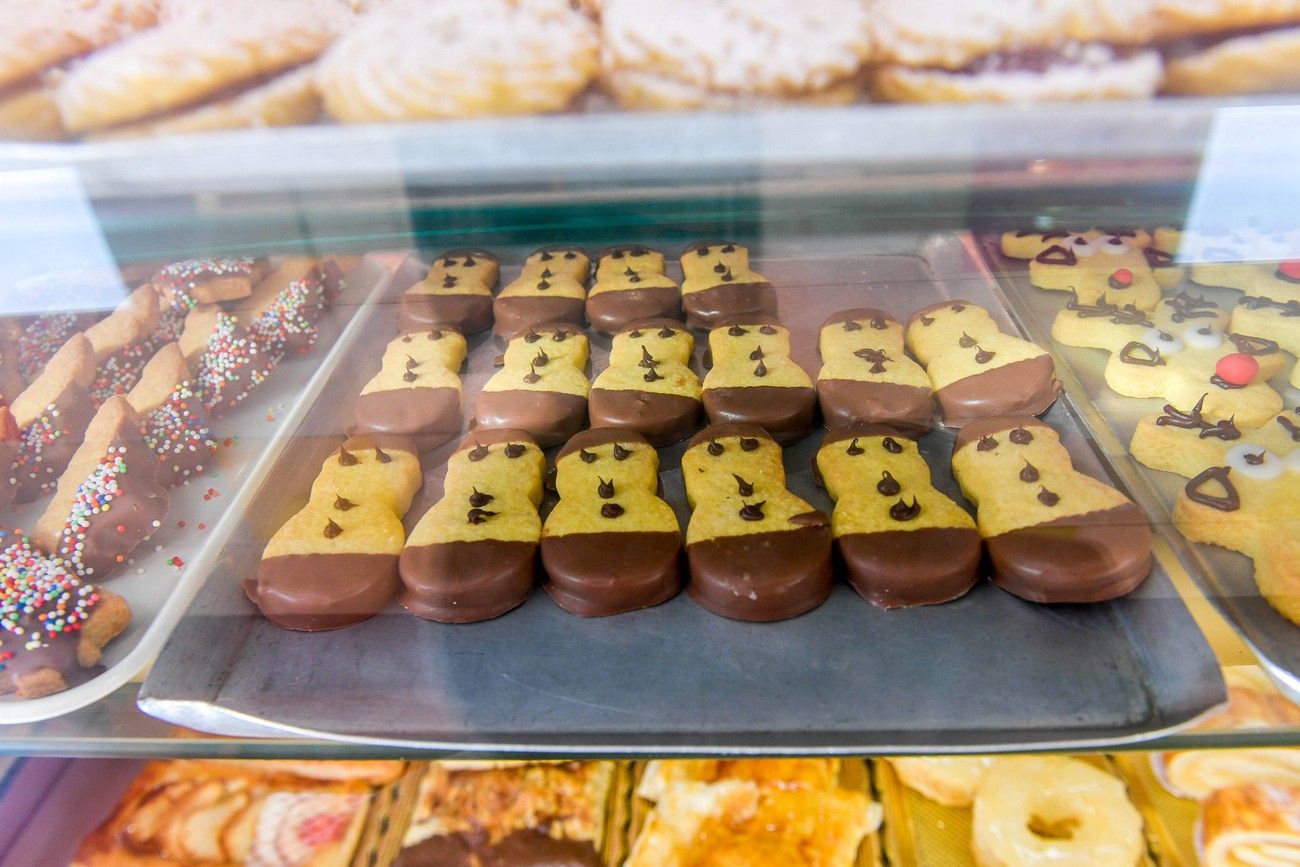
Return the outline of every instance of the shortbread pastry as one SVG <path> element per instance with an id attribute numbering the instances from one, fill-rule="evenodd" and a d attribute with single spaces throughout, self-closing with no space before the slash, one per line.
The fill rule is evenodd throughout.
<path id="1" fill-rule="evenodd" d="M 436 327 L 428 331 L 409 332 L 391 340 L 384 353 L 379 372 L 365 385 L 354 406 L 357 431 L 410 436 L 420 450 L 428 450 L 449 440 L 460 432 L 463 420 L 459 371 L 466 355 L 466 342 L 462 335 L 448 327 Z"/>
<path id="2" fill-rule="evenodd" d="M 940 805 L 959 808 L 971 807 L 978 786 L 999 758 L 992 756 L 925 756 L 892 758 L 888 760 L 902 783 Z"/>
<path id="3" fill-rule="evenodd" d="M 588 396 L 590 387 L 585 370 L 589 357 L 589 341 L 579 326 L 566 323 L 530 327 L 510 340 L 505 352 L 501 369 L 486 382 L 476 398 L 474 429 L 504 428 L 525 430 L 544 448 L 561 443 L 586 426 Z"/>
<path id="4" fill-rule="evenodd" d="M 497 258 L 487 251 L 475 248 L 462 248 L 444 251 L 434 259 L 425 278 L 405 291 L 399 303 L 399 326 L 406 331 L 415 331 L 446 324 L 466 335 L 473 335 L 492 326 L 493 294 L 500 274 Z"/>
<path id="5" fill-rule="evenodd" d="M 831 314 L 822 324 L 819 334 L 819 350 L 822 362 L 816 385 L 821 413 L 828 427 L 835 428 L 860 423 L 886 424 L 904 435 L 919 435 L 929 430 L 934 424 L 934 397 L 926 371 L 905 353 L 904 327 L 890 314 L 874 308 L 853 308 Z"/>
<path id="6" fill-rule="evenodd" d="M 568 322 L 579 324 L 583 322 L 590 264 L 587 256 L 580 248 L 556 245 L 542 248 L 527 257 L 517 278 L 502 288 L 493 303 L 494 332 L 498 338 L 507 339 L 529 327 L 551 322 Z"/>
<path id="7" fill-rule="evenodd" d="M 1247 865 L 1288 864 L 1300 861 L 1300 786 L 1257 782 L 1227 787 L 1213 792 L 1203 804 L 1198 831 L 1198 843 L 1206 867 L 1243 867 Z"/>
<path id="8" fill-rule="evenodd" d="M 636 788 L 637 797 L 651 801 L 659 801 L 671 787 L 684 783 L 708 783 L 736 779 L 752 781 L 761 785 L 783 788 L 803 788 L 813 790 L 828 790 L 836 787 L 839 773 L 844 760 L 819 758 L 805 759 L 785 759 L 764 758 L 760 759 L 692 760 L 651 760 L 646 764 Z"/>
<path id="9" fill-rule="evenodd" d="M 665 274 L 665 259 L 662 253 L 644 246 L 634 244 L 611 247 L 601 253 L 594 282 L 586 299 L 586 316 L 594 328 L 606 334 L 612 334 L 635 322 L 658 318 L 678 319 L 681 315 L 681 297 L 679 284 Z"/>
<path id="10" fill-rule="evenodd" d="M 12 402 L 11 409 L 20 436 L 18 452 L 14 467 L 15 498 L 18 503 L 29 502 L 52 492 L 82 441 L 95 409 L 88 388 L 95 376 L 94 348 L 84 334 L 76 333 L 51 358 L 37 378 Z"/>
<path id="11" fill-rule="evenodd" d="M 159 481 L 166 486 L 174 486 L 203 472 L 215 456 L 216 444 L 209 426 L 207 413 L 195 389 L 195 383 L 178 343 L 169 343 L 160 348 L 145 367 L 138 383 L 127 395 L 127 399 L 140 418 L 145 443 L 157 456 Z"/>
<path id="12" fill-rule="evenodd" d="M 592 427 L 618 427 L 632 429 L 645 436 L 653 446 L 660 447 L 679 441 L 694 432 L 701 409 L 701 382 L 689 366 L 694 347 L 694 338 L 677 320 L 653 319 L 635 322 L 613 335 L 608 367 L 593 382 L 589 400 L 589 414 Z"/>
<path id="13" fill-rule="evenodd" d="M 697 242 L 687 247 L 680 258 L 684 279 L 682 285 L 682 303 L 689 327 L 710 330 L 722 321 L 741 316 L 776 316 L 777 300 L 775 289 L 764 276 L 749 269 L 749 249 L 732 242 Z"/>
<path id="14" fill-rule="evenodd" d="M 791 359 L 791 336 L 789 330 L 769 316 L 738 316 L 719 324 L 710 331 L 708 341 L 712 366 L 702 381 L 702 402 L 712 424 L 742 423 L 761 426 L 781 445 L 793 444 L 807 434 L 813 425 L 818 395 L 807 373 Z"/>

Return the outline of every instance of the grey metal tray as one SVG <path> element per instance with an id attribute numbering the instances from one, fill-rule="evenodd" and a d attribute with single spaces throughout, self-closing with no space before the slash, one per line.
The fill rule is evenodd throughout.
<path id="1" fill-rule="evenodd" d="M 356 335 L 352 362 L 334 368 L 330 388 L 304 416 L 298 439 L 268 475 L 204 586 L 143 686 L 139 704 L 148 713 L 187 726 L 232 735 L 309 735 L 391 747 L 515 755 L 880 753 L 1081 748 L 1137 741 L 1183 726 L 1225 700 L 1216 660 L 1161 569 L 1127 600 L 1086 606 L 1033 606 L 984 582 L 965 598 L 942 606 L 885 612 L 872 608 L 842 584 L 822 607 L 800 618 L 776 624 L 738 623 L 709 614 L 684 596 L 653 609 L 598 620 L 570 617 L 539 591 L 523 607 L 493 622 L 457 626 L 424 622 L 396 607 L 356 627 L 325 634 L 296 634 L 271 627 L 243 597 L 239 581 L 253 570 L 268 534 L 298 506 L 319 464 L 349 420 L 351 398 L 378 364 L 381 346 L 394 332 L 392 312 L 379 304 Z M 816 373 L 815 329 L 829 312 L 849 306 L 876 305 L 903 317 L 919 306 L 958 294 L 1001 313 L 994 285 L 956 238 L 904 239 L 889 246 L 915 255 L 867 254 L 857 240 L 839 242 L 840 250 L 781 252 L 778 242 L 765 245 L 755 265 L 780 287 L 783 319 L 794 332 L 797 361 Z M 1085 472 L 1109 478 L 1067 396 L 1047 415 Z M 792 489 L 824 510 L 832 506 L 810 474 L 819 432 L 784 453 Z M 958 494 L 948 466 L 953 434 L 938 429 L 921 442 L 939 487 Z M 497 346 L 481 337 L 473 340 L 465 378 L 467 403 L 490 373 Z M 679 445 L 661 451 L 663 488 L 686 523 Z M 411 523 L 437 498 L 448 445 L 426 456 L 426 486 L 407 521 Z M 593 338 L 593 374 L 604 367 L 609 341 Z M 419 268 L 404 267 L 393 283 L 396 292 L 418 276 Z M 505 262 L 521 262 L 525 250 L 498 248 Z"/>
<path id="2" fill-rule="evenodd" d="M 1021 324 L 1032 338 L 1053 349 L 1062 378 L 1119 439 L 1109 458 L 1114 466 L 1128 470 L 1133 495 L 1156 520 L 1174 552 L 1212 605 L 1239 633 L 1277 685 L 1293 699 L 1300 702 L 1300 630 L 1275 611 L 1261 596 L 1253 578 L 1254 566 L 1248 557 L 1214 546 L 1188 542 L 1172 524 L 1172 506 L 1187 480 L 1179 475 L 1147 468 L 1129 456 L 1127 447 L 1140 418 L 1160 412 L 1165 400 L 1123 397 L 1110 390 L 1103 379 L 1107 353 L 1096 350 L 1055 345 L 1050 336 L 1052 322 L 1067 298 L 1063 293 L 1042 291 L 1030 285 L 1026 266 L 1000 255 L 998 235 L 977 235 L 970 240 L 996 274 L 1022 319 Z M 1223 309 L 1231 310 L 1240 294 L 1231 290 L 1189 284 L 1195 293 L 1218 303 Z M 1288 406 L 1296 406 L 1300 395 L 1288 384 L 1286 368 L 1271 381 Z"/>

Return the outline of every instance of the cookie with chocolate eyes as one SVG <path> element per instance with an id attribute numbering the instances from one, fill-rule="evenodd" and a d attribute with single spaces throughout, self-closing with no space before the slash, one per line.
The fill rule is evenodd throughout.
<path id="1" fill-rule="evenodd" d="M 547 577 L 543 586 L 553 600 L 565 610 L 581 616 L 605 616 L 660 604 L 675 595 L 681 589 L 681 533 L 674 510 L 656 494 L 659 484 L 657 452 L 644 437 L 630 429 L 596 428 L 576 434 L 557 454 L 555 484 L 560 500 L 546 519 L 541 538 L 541 558 Z"/>
<path id="2" fill-rule="evenodd" d="M 832 538 L 829 518 L 787 489 L 781 448 L 764 428 L 748 424 L 711 425 L 692 438 L 682 458 L 682 470 L 692 514 L 687 528 L 686 549 L 691 575 L 686 592 L 700 605 L 722 616 L 747 621 L 774 621 L 798 616 L 822 604 L 832 588 Z"/>
<path id="3" fill-rule="evenodd" d="M 703 381 L 703 405 L 711 424 L 739 423 L 760 425 L 780 444 L 790 444 L 799 440 L 811 430 L 815 420 L 817 393 L 807 373 L 790 359 L 790 331 L 770 317 L 739 317 L 714 327 L 709 334 L 709 350 L 712 366 Z"/>
<path id="4" fill-rule="evenodd" d="M 641 245 L 622 245 L 603 250 L 598 263 L 595 280 L 586 300 L 586 314 L 593 327 L 605 334 L 613 334 L 636 322 L 656 318 L 678 319 L 681 315 L 681 290 L 676 282 L 665 274 L 665 260 L 662 253 Z"/>
<path id="5" fill-rule="evenodd" d="M 494 332 L 499 339 L 507 339 L 529 327 L 551 322 L 568 322 L 580 324 L 584 321 L 585 306 L 587 294 L 586 285 L 590 269 L 589 257 L 579 248 L 570 246 L 551 246 L 538 249 L 526 259 L 519 276 L 501 290 L 493 304 Z"/>
<path id="6" fill-rule="evenodd" d="M 1051 426 L 1031 417 L 999 417 L 973 421 L 958 432 L 953 451 L 953 473 L 966 497 L 977 506 L 976 523 L 987 550 L 992 580 L 1002 588 L 1028 601 L 1046 603 L 1093 602 L 1116 598 L 1135 590 L 1151 571 L 1151 529 L 1140 508 L 1116 489 L 1075 469 L 1070 455 Z"/>
<path id="7" fill-rule="evenodd" d="M 739 317 L 777 316 L 777 295 L 774 287 L 764 276 L 750 269 L 748 248 L 731 242 L 697 242 L 687 247 L 680 257 L 683 274 L 682 305 L 688 326 L 699 329 L 712 329 L 723 321 Z"/>
<path id="8" fill-rule="evenodd" d="M 554 323 L 527 328 L 510 340 L 504 353 L 502 367 L 485 384 L 476 398 L 473 429 L 505 428 L 526 430 L 543 448 L 562 443 L 586 426 L 590 385 L 585 370 L 589 355 L 589 341 L 578 326 L 566 323 Z"/>
<path id="9" fill-rule="evenodd" d="M 589 412 L 592 427 L 619 427 L 634 430 L 647 438 L 653 446 L 663 446 L 681 440 L 694 431 L 701 410 L 701 383 L 689 366 L 694 347 L 694 339 L 681 323 L 670 319 L 652 319 L 624 328 L 613 336 L 608 366 L 593 382 L 589 400 Z"/>
<path id="10" fill-rule="evenodd" d="M 95 376 L 95 357 L 90 341 L 81 333 L 73 335 L 51 358 L 37 378 L 15 398 L 10 408 L 19 434 L 17 454 L 12 468 L 16 502 L 27 503 L 53 492 L 59 479 L 80 446 L 95 410 L 88 388 Z"/>
<path id="11" fill-rule="evenodd" d="M 934 398 L 926 371 L 906 354 L 903 326 L 890 314 L 874 308 L 856 308 L 833 313 L 821 326 L 818 345 L 823 364 L 817 379 L 818 400 L 825 423 L 832 428 L 865 422 L 886 424 L 905 435 L 921 435 L 934 424 Z"/>
<path id="12" fill-rule="evenodd" d="M 974 522 L 966 511 L 931 485 L 930 470 L 913 441 L 900 436 L 889 426 L 859 423 L 829 431 L 815 459 L 816 475 L 836 502 L 831 521 L 836 550 L 846 568 L 849 582 L 865 600 L 883 609 L 948 602 L 967 593 L 980 577 L 982 543 Z"/>
<path id="13" fill-rule="evenodd" d="M 1000 238 L 1000 252 L 1009 258 L 1028 261 L 1032 259 L 1049 246 L 1083 233 L 1065 229 L 1050 229 L 1048 230 L 1017 230 L 1004 232 Z M 1142 229 L 1093 229 L 1107 235 L 1124 239 L 1136 246 L 1145 249 L 1153 244 L 1153 235 Z"/>
<path id="14" fill-rule="evenodd" d="M 546 461 L 539 446 L 528 433 L 518 429 L 479 430 L 466 438 L 449 458 L 442 496 L 415 525 L 400 557 L 402 588 L 398 601 L 414 615 L 434 621 L 462 623 L 495 618 L 525 602 L 535 580 L 537 549 L 543 526 L 537 510 L 542 498 Z"/>
<path id="15" fill-rule="evenodd" d="M 390 341 L 384 353 L 380 370 L 363 388 L 354 408 L 357 431 L 410 437 L 420 451 L 425 451 L 445 442 L 460 432 L 462 424 L 462 389 L 459 372 L 468 350 L 464 337 L 449 327 L 436 327 L 426 331 L 405 333 Z"/>
<path id="16" fill-rule="evenodd" d="M 1160 260 L 1164 256 L 1149 253 L 1149 247 L 1140 246 L 1138 237 L 1092 230 L 1063 238 L 1055 238 L 1029 260 L 1028 271 L 1030 283 L 1039 288 L 1072 293 L 1081 303 L 1094 304 L 1101 301 L 1122 306 L 1131 305 L 1143 310 L 1152 310 L 1160 299 L 1161 288 L 1153 272 L 1151 259 Z"/>
<path id="17" fill-rule="evenodd" d="M 400 300 L 399 325 L 403 331 L 427 330 L 440 325 L 450 327 L 468 336 L 488 329 L 492 324 L 492 290 L 498 285 L 499 263 L 495 256 L 486 250 L 474 248 L 447 250 L 434 259 L 425 279 L 407 289 Z"/>
<path id="18" fill-rule="evenodd" d="M 937 303 L 914 313 L 909 319 L 905 331 L 906 346 L 926 370 L 946 426 L 959 427 L 975 419 L 1006 414 L 1038 415 L 1049 409 L 1061 389 L 1051 356 L 1040 346 L 1003 331 L 987 310 L 964 300 Z"/>

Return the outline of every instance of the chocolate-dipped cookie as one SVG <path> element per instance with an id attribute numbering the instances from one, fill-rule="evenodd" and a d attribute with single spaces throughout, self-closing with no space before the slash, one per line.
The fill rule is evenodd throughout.
<path id="1" fill-rule="evenodd" d="M 145 367 L 138 383 L 127 395 L 127 399 L 140 418 L 145 443 L 155 454 L 158 464 L 158 479 L 164 486 L 173 486 L 203 472 L 215 456 L 216 443 L 211 434 L 206 410 L 198 396 L 189 370 L 178 343 L 172 342 L 161 347 Z"/>
<path id="2" fill-rule="evenodd" d="M 427 331 L 406 333 L 392 340 L 386 348 L 379 371 L 364 387 L 355 405 L 354 412 L 357 431 L 411 436 L 419 450 L 424 451 L 446 442 L 460 432 L 462 424 L 462 388 L 458 373 L 468 351 L 463 335 L 447 327 L 437 327 Z"/>
<path id="3" fill-rule="evenodd" d="M 186 311 L 198 305 L 237 300 L 252 294 L 253 286 L 270 271 L 270 264 L 266 259 L 242 257 L 225 257 L 186 260 L 169 264 L 160 270 L 150 281 L 162 294 L 163 303 L 180 306 Z"/>
<path id="4" fill-rule="evenodd" d="M 964 300 L 940 302 L 913 313 L 906 327 L 906 346 L 925 367 L 947 426 L 959 427 L 975 419 L 1006 415 L 1039 415 L 1051 406 L 1060 390 L 1051 356 L 1038 345 L 1003 332 L 988 311 Z"/>
<path id="5" fill-rule="evenodd" d="M 655 318 L 678 319 L 681 314 L 681 291 L 677 283 L 665 274 L 665 261 L 662 253 L 640 245 L 622 245 L 609 248 L 602 253 L 597 267 L 595 280 L 586 300 L 586 314 L 593 327 L 605 334 L 612 334 L 640 321 Z"/>
<path id="6" fill-rule="evenodd" d="M 400 301 L 399 324 L 403 331 L 425 330 L 441 325 L 449 326 L 465 334 L 476 334 L 492 326 L 492 290 L 498 285 L 499 265 L 495 256 L 486 250 L 465 248 L 446 251 L 434 259 L 425 279 L 406 290 Z"/>
<path id="7" fill-rule="evenodd" d="M 526 259 L 519 277 L 504 287 L 493 302 L 494 332 L 499 339 L 507 339 L 529 327 L 549 322 L 568 322 L 580 324 L 585 320 L 586 284 L 590 269 L 589 259 L 581 249 L 569 246 L 551 246 L 537 250 Z"/>
<path id="8" fill-rule="evenodd" d="M 724 320 L 753 316 L 775 316 L 777 312 L 777 297 L 774 287 L 761 275 L 749 269 L 749 251 L 743 246 L 729 242 L 698 242 L 687 247 L 680 257 L 684 278 L 682 285 L 682 303 L 689 327 L 701 329 L 712 329 Z"/>
<path id="9" fill-rule="evenodd" d="M 823 364 L 817 382 L 819 405 L 827 426 L 832 429 L 862 422 L 885 423 L 904 435 L 918 436 L 926 432 L 934 422 L 934 399 L 926 371 L 906 355 L 903 326 L 887 312 L 871 308 L 855 308 L 834 313 L 820 326 L 819 349 Z"/>
<path id="10" fill-rule="evenodd" d="M 770 317 L 742 317 L 712 329 L 709 334 L 709 351 L 713 366 L 703 380 L 702 402 L 711 424 L 736 423 L 754 424 L 765 428 L 779 444 L 788 444 L 798 441 L 811 430 L 815 417 L 817 393 L 807 373 L 790 359 L 790 332 Z"/>
<path id="11" fill-rule="evenodd" d="M 865 600 L 883 609 L 946 602 L 966 594 L 980 577 L 981 539 L 971 515 L 931 485 L 930 470 L 914 442 L 898 435 L 892 426 L 861 423 L 829 431 L 814 461 L 819 479 L 836 502 L 831 521 L 836 549 L 846 569 L 849 582 Z"/>
<path id="12" fill-rule="evenodd" d="M 529 328 L 511 339 L 504 354 L 502 368 L 485 383 L 476 399 L 475 429 L 505 428 L 525 430 L 544 448 L 561 443 L 586 426 L 589 385 L 585 371 L 589 355 L 588 339 L 578 326 L 566 323 L 554 323 Z"/>
<path id="13" fill-rule="evenodd" d="M 156 335 L 160 320 L 159 293 L 150 285 L 146 284 L 136 289 L 109 315 L 87 328 L 83 333 L 90 342 L 96 358 L 96 374 L 88 389 L 97 405 L 113 395 L 126 394 L 138 380 L 144 367 L 158 345 Z"/>
<path id="14" fill-rule="evenodd" d="M 7 406 L 25 389 L 26 383 L 22 376 L 18 348 L 22 330 L 16 320 L 0 318 L 0 402 Z"/>
<path id="15" fill-rule="evenodd" d="M 83 334 L 74 334 L 52 357 L 42 372 L 13 402 L 11 409 L 20 433 L 20 441 L 13 474 L 16 502 L 25 503 L 51 493 L 81 443 L 94 412 L 94 404 L 87 389 L 94 376 L 94 353 L 89 341 Z"/>
<path id="16" fill-rule="evenodd" d="M 663 446 L 684 439 L 694 431 L 701 410 L 701 383 L 689 366 L 695 341 L 681 323 L 670 319 L 654 319 L 638 322 L 619 331 L 613 337 L 608 366 L 593 382 L 589 400 L 590 421 L 593 427 L 622 427 L 638 431 L 655 446 Z"/>
<path id="17" fill-rule="evenodd" d="M 519 429 L 480 430 L 467 437 L 448 460 L 443 496 L 417 523 L 401 555 L 401 604 L 417 616 L 434 621 L 463 623 L 498 617 L 525 601 L 535 581 L 537 547 L 543 525 L 538 514 L 546 465 L 541 449 L 528 433 Z"/>
<path id="18" fill-rule="evenodd" d="M 237 406 L 268 378 L 278 361 L 237 318 L 214 307 L 196 307 L 187 316 L 180 342 L 183 351 L 190 345 L 201 343 L 202 348 L 194 361 L 195 379 L 203 404 L 209 412 L 218 415 Z"/>
<path id="19" fill-rule="evenodd" d="M 657 452 L 644 437 L 634 431 L 615 428 L 595 428 L 579 433 L 569 440 L 556 457 L 556 489 L 561 499 L 550 513 L 542 530 L 541 557 L 547 578 L 543 586 L 554 601 L 568 612 L 586 617 L 610 615 L 660 604 L 675 595 L 681 588 L 680 564 L 681 536 L 675 513 L 656 493 L 659 484 Z"/>
<path id="20" fill-rule="evenodd" d="M 399 589 L 398 562 L 406 538 L 402 519 L 422 481 L 421 467 L 412 446 L 399 438 L 365 435 L 349 438 L 325 460 L 305 506 L 276 531 L 265 548 L 255 578 L 244 581 L 245 593 L 271 622 L 285 629 L 319 631 L 344 627 L 369 618 L 390 604 Z"/>
<path id="21" fill-rule="evenodd" d="M 1003 244 L 1004 250 L 1013 249 L 1028 261 L 1028 274 L 1031 283 L 1038 288 L 1072 293 L 1082 303 L 1091 305 L 1103 302 L 1122 307 L 1132 306 L 1142 310 L 1153 310 L 1161 296 L 1161 286 L 1155 273 L 1157 267 L 1163 267 L 1168 256 L 1151 249 L 1152 237 L 1146 231 L 1095 229 L 1079 233 L 1047 233 L 1034 245 L 1035 235 L 1023 236 L 1013 245 Z"/>
<path id="22" fill-rule="evenodd" d="M 21 432 L 7 403 L 0 402 L 0 511 L 2 511 L 14 502 L 17 491 L 17 479 L 15 475 L 15 466 L 22 440 Z"/>
<path id="23" fill-rule="evenodd" d="M 249 331 L 264 352 L 275 359 L 289 353 L 302 353 L 311 349 L 319 336 L 318 322 L 325 308 L 325 298 L 320 260 L 310 257 L 291 257 L 280 262 L 276 268 L 256 285 L 251 294 L 238 305 L 237 313 L 241 321 L 247 322 Z"/>
<path id="24" fill-rule="evenodd" d="M 168 494 L 158 480 L 156 457 L 143 441 L 140 419 L 124 396 L 116 395 L 107 400 L 92 419 L 82 443 L 59 480 L 56 492 L 35 526 L 32 538 L 40 548 L 58 555 L 83 579 L 104 580 L 123 564 L 133 549 L 159 527 L 169 505 Z"/>
<path id="25" fill-rule="evenodd" d="M 744 424 L 724 424 L 707 427 L 692 439 L 681 461 L 687 496 L 693 510 L 685 540 L 690 569 L 689 594 L 698 604 L 722 616 L 749 621 L 770 621 L 795 617 L 820 605 L 829 595 L 832 585 L 830 518 L 786 489 L 781 448 L 762 427 Z"/>
<path id="26" fill-rule="evenodd" d="M 57 352 L 75 335 L 81 333 L 99 318 L 98 314 L 91 312 L 54 312 L 39 315 L 24 323 L 16 344 L 18 368 L 22 381 L 26 383 L 34 382 Z M 11 403 L 22 390 L 21 385 L 16 391 L 5 395 Z M 18 382 L 12 381 L 10 387 L 14 387 Z"/>
<path id="27" fill-rule="evenodd" d="M 1051 426 L 1031 417 L 1001 417 L 973 421 L 959 431 L 953 450 L 953 472 L 967 498 L 977 505 L 977 525 L 988 552 L 993 582 L 1028 601 L 1048 603 L 1103 601 L 1127 594 L 1141 584 L 1151 570 L 1151 530 L 1140 508 L 1117 490 L 1074 469 L 1070 455 Z"/>

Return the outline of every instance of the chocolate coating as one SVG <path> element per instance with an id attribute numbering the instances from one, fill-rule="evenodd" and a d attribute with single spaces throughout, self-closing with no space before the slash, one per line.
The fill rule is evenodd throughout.
<path id="1" fill-rule="evenodd" d="M 411 437 L 420 451 L 426 451 L 449 440 L 460 432 L 462 423 L 461 394 L 454 388 L 410 388 L 406 389 L 384 389 L 360 395 L 355 404 L 356 433 L 394 434 Z"/>
<path id="2" fill-rule="evenodd" d="M 305 554 L 265 558 L 260 562 L 255 580 L 244 581 L 245 593 L 271 622 L 282 628 L 300 631 L 323 631 L 345 627 L 363 621 L 383 610 L 395 596 L 399 585 L 397 557 L 385 554 Z"/>
<path id="3" fill-rule="evenodd" d="M 395 862 L 395 867 L 603 867 L 592 842 L 556 839 L 538 830 L 522 829 L 512 832 L 494 844 L 466 834 L 430 837 L 413 846 L 403 849 Z"/>
<path id="4" fill-rule="evenodd" d="M 544 448 L 562 443 L 587 425 L 587 398 L 579 395 L 543 391 L 507 390 L 495 392 L 481 391 L 476 400 L 475 428 L 504 428 L 521 429 L 532 435 L 539 446 Z"/>
<path id="5" fill-rule="evenodd" d="M 618 532 L 614 533 L 582 533 L 542 537 L 541 558 L 547 577 L 542 587 L 562 609 L 580 616 L 605 616 L 657 605 L 675 596 L 681 589 L 680 553 L 682 540 L 676 532 Z"/>
<path id="6" fill-rule="evenodd" d="M 776 291 L 769 282 L 757 282 L 741 284 L 722 284 L 683 295 L 682 302 L 688 327 L 708 330 L 734 317 L 755 315 L 766 316 L 776 316 L 778 307 Z"/>
<path id="7" fill-rule="evenodd" d="M 506 340 L 530 328 L 553 322 L 580 323 L 584 322 L 585 300 L 580 298 L 530 295 L 497 297 L 493 304 L 494 321 L 493 332 L 499 339 Z M 581 330 L 580 325 L 575 325 L 575 330 Z"/>
<path id="8" fill-rule="evenodd" d="M 400 573 L 403 586 L 398 600 L 408 611 L 424 619 L 452 623 L 469 623 L 495 618 L 522 604 L 527 598 L 534 582 L 537 545 L 533 542 L 487 540 L 474 542 L 458 541 L 421 546 L 407 546 L 400 556 Z"/>
<path id="9" fill-rule="evenodd" d="M 1029 601 L 1043 603 L 1077 603 L 1102 601 L 1126 595 L 1136 589 L 1151 571 L 1151 530 L 1143 513 L 1134 503 L 1113 508 L 1059 519 L 992 537 L 986 540 L 991 564 L 993 581 L 1006 590 Z"/>
<path id="10" fill-rule="evenodd" d="M 979 579 L 982 549 L 980 536 L 974 528 L 934 528 L 843 535 L 836 541 L 837 551 L 846 568 L 848 583 L 869 603 L 883 609 L 948 602 L 967 593 Z"/>
<path id="11" fill-rule="evenodd" d="M 99 582 L 111 576 L 140 543 L 155 531 L 154 522 L 165 518 L 169 503 L 169 495 L 157 479 L 157 460 L 152 451 L 138 441 L 125 444 L 124 458 L 128 471 L 119 479 L 119 490 L 108 511 L 90 516 L 84 529 L 84 547 L 79 555 L 83 574 Z"/>
<path id="12" fill-rule="evenodd" d="M 900 434 L 915 437 L 927 432 L 934 423 L 934 400 L 932 392 L 927 388 L 892 383 L 831 379 L 816 382 L 820 408 L 827 427 L 834 428 L 861 422 L 874 422 L 887 424 Z"/>
<path id="13" fill-rule="evenodd" d="M 810 431 L 814 423 L 818 392 L 812 388 L 761 386 L 743 386 L 707 389 L 703 393 L 703 404 L 711 424 L 743 423 L 757 425 L 768 431 L 779 444 L 788 445 L 798 441 Z"/>
<path id="14" fill-rule="evenodd" d="M 1043 355 L 982 371 L 955 381 L 937 391 L 936 395 L 947 427 L 960 427 L 976 419 L 1002 415 L 1039 415 L 1051 407 L 1061 389 L 1061 383 L 1054 377 L 1054 365 L 1050 356 Z"/>
<path id="15" fill-rule="evenodd" d="M 489 296 L 468 294 L 429 295 L 412 293 L 403 295 L 399 304 L 398 321 L 401 331 L 426 331 L 438 325 L 452 326 L 467 336 L 489 329 L 493 321 L 493 298 Z"/>
<path id="16" fill-rule="evenodd" d="M 693 398 L 678 395 L 639 391 L 592 388 L 589 399 L 589 414 L 592 427 L 624 427 L 640 432 L 656 447 L 666 446 L 689 436 L 695 429 L 702 404 Z"/>
<path id="17" fill-rule="evenodd" d="M 788 619 L 810 611 L 826 600 L 832 588 L 831 534 L 828 519 L 819 512 L 820 522 L 778 532 L 765 532 L 697 541 L 687 546 L 690 574 L 687 592 L 696 603 L 717 614 L 734 619 L 761 622 Z"/>
<path id="18" fill-rule="evenodd" d="M 43 410 L 41 416 L 48 419 L 52 429 L 61 432 L 57 438 L 38 444 L 35 454 L 21 447 L 15 474 L 16 486 L 14 502 L 21 504 L 31 502 L 54 491 L 60 477 L 84 440 L 85 433 L 95 413 L 95 406 L 88 391 L 77 383 L 71 383 L 50 402 L 60 414 L 56 419 Z M 39 418 L 34 425 L 43 424 Z"/>
<path id="19" fill-rule="evenodd" d="M 589 295 L 585 303 L 586 316 L 595 330 L 611 335 L 626 328 L 630 324 L 646 319 L 663 317 L 675 320 L 681 316 L 682 298 L 679 288 L 668 286 L 640 289 L 624 289 Z"/>

